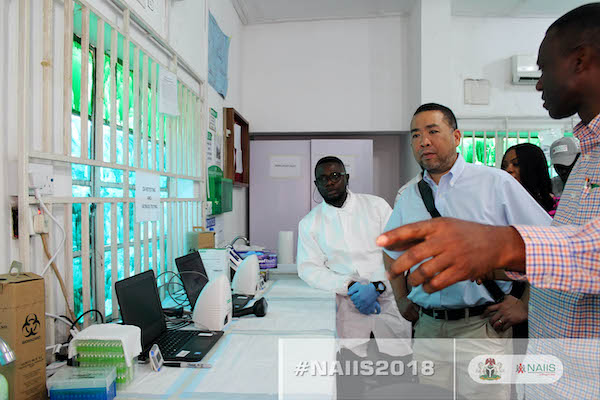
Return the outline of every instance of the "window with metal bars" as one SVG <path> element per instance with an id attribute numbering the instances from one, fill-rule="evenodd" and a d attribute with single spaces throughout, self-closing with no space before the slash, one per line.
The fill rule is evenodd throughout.
<path id="1" fill-rule="evenodd" d="M 472 131 L 462 131 L 462 138 L 458 150 L 463 156 L 466 162 L 500 168 L 501 161 L 506 150 L 514 145 L 521 143 L 531 143 L 538 146 L 541 146 L 540 136 L 538 131 Z M 557 175 L 550 163 L 550 159 L 547 159 L 550 177 L 553 177 Z M 572 132 L 567 131 L 563 134 L 566 136 L 572 136 Z"/>
<path id="2" fill-rule="evenodd" d="M 134 203 L 73 204 L 73 229 L 74 305 L 76 314 L 82 313 L 81 210 L 82 206 L 89 207 L 90 223 L 90 266 L 92 271 L 97 271 L 96 266 L 102 259 L 105 275 L 91 274 L 93 281 L 100 280 L 104 282 L 105 308 L 100 310 L 107 315 L 112 313 L 111 272 L 113 263 L 117 263 L 119 280 L 124 277 L 124 270 L 126 266 L 132 276 L 134 272 L 134 219 L 130 217 L 128 229 L 123 228 L 123 207 L 128 207 L 132 216 Z M 96 49 L 91 45 L 88 51 L 88 84 L 89 92 L 88 127 L 88 152 L 93 158 L 95 151 L 96 135 L 101 134 L 104 149 L 110 149 L 111 98 L 109 94 L 111 79 L 116 79 L 117 118 L 117 144 L 116 149 L 117 163 L 123 163 L 123 117 L 129 118 L 129 165 L 133 165 L 134 134 L 133 129 L 133 106 L 131 102 L 128 115 L 123 115 L 121 104 L 124 87 L 123 76 L 123 63 L 120 59 L 116 64 L 116 71 L 111 71 L 110 54 L 105 52 L 104 67 L 103 125 L 99 127 L 95 125 L 95 114 L 96 70 Z M 124 170 L 89 166 L 80 164 L 72 164 L 72 196 L 77 197 L 124 197 L 124 178 L 129 179 L 129 198 L 135 197 L 135 172 L 129 172 L 129 177 L 124 177 Z M 73 156 L 81 156 L 81 120 L 80 99 L 82 51 L 80 38 L 74 37 L 72 53 L 73 57 L 72 137 L 71 146 Z M 104 207 L 104 248 L 97 248 L 95 239 L 96 211 L 99 206 Z M 112 237 L 111 207 L 117 207 L 117 238 Z M 168 177 L 162 176 L 161 181 L 161 197 L 165 198 L 169 196 Z M 124 237 L 129 234 L 129 266 L 124 265 Z M 117 240 L 118 254 L 117 260 L 112 260 L 111 240 Z M 144 147 L 150 152 L 152 141 L 151 136 L 141 139 Z M 133 98 L 133 71 L 129 71 L 129 84 L 130 98 Z M 154 238 L 150 229 L 148 239 L 151 243 L 162 240 L 160 236 Z M 150 263 L 155 256 L 160 258 L 159 254 L 153 254 L 154 245 L 149 246 Z M 110 162 L 110 152 L 104 151 L 104 161 Z M 152 91 L 148 90 L 149 100 L 147 104 L 151 104 Z M 166 152 L 162 164 L 166 166 Z M 98 287 L 92 281 L 90 287 Z M 142 246 L 140 257 L 144 257 Z"/>

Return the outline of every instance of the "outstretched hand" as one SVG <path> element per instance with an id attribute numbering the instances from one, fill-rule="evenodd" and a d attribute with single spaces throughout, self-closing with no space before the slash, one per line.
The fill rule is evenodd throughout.
<path id="1" fill-rule="evenodd" d="M 513 227 L 507 226 L 501 227 L 486 225 L 450 218 L 436 218 L 406 225 L 380 235 L 377 239 L 377 245 L 393 251 L 405 251 L 390 267 L 389 279 L 393 279 L 422 261 L 427 260 L 408 275 L 408 283 L 414 287 L 423 284 L 424 291 L 430 293 L 440 290 L 460 281 L 484 279 L 496 268 L 502 268 L 523 272 L 525 264 L 525 246 L 521 237 Z"/>

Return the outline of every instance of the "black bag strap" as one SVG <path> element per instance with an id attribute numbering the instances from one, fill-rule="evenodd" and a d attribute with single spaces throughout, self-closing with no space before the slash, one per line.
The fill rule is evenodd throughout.
<path id="1" fill-rule="evenodd" d="M 432 218 L 436 218 L 441 217 L 441 215 L 435 206 L 432 190 L 430 186 L 422 179 L 418 183 L 418 188 L 424 204 L 426 208 L 430 214 Z"/>
<path id="2" fill-rule="evenodd" d="M 423 202 L 426 208 L 430 214 L 432 218 L 442 217 L 441 215 L 435 206 L 432 190 L 430 186 L 422 179 L 418 183 L 418 188 Z M 494 280 L 486 280 L 482 282 L 482 283 L 496 303 L 504 300 L 505 294 Z"/>

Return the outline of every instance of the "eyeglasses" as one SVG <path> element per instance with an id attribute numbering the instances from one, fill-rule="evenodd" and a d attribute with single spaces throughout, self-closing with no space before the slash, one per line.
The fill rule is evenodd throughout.
<path id="1" fill-rule="evenodd" d="M 336 183 L 340 181 L 343 176 L 347 175 L 348 174 L 344 173 L 333 172 L 332 174 L 328 175 L 322 175 L 316 178 L 316 180 L 315 180 L 317 184 L 323 185 L 327 184 L 330 180 L 334 183 Z"/>

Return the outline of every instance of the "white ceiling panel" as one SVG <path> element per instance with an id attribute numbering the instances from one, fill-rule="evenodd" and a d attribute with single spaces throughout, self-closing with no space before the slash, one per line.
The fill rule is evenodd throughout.
<path id="1" fill-rule="evenodd" d="M 533 18 L 537 17 L 544 18 L 555 18 L 560 16 L 570 10 L 579 6 L 590 2 L 592 0 L 452 0 L 452 14 L 456 16 L 491 17 Z"/>
<path id="2" fill-rule="evenodd" d="M 415 0 L 232 0 L 234 6 L 243 23 L 248 24 L 258 24 L 280 22 L 359 18 L 409 15 Z"/>
<path id="3" fill-rule="evenodd" d="M 409 16 L 417 0 L 231 0 L 240 18 L 244 24 L 258 24 L 284 22 L 376 17 L 397 16 Z M 578 6 L 589 2 L 591 0 L 451 0 L 452 15 L 457 16 L 479 17 L 544 18 L 555 18 Z"/>

